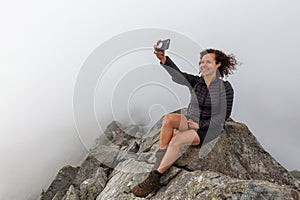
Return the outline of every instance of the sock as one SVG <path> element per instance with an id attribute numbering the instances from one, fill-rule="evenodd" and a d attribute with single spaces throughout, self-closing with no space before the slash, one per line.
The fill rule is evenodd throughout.
<path id="1" fill-rule="evenodd" d="M 160 178 L 163 174 L 159 172 L 157 171 L 159 170 L 154 170 L 154 174 L 160 176 Z"/>

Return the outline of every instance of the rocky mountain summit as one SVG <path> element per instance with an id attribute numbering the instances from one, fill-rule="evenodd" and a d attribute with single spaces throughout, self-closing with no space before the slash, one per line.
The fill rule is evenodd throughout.
<path id="1" fill-rule="evenodd" d="M 97 140 L 96 144 L 89 152 L 86 158 L 81 165 L 76 167 L 66 166 L 61 169 L 47 190 L 42 192 L 40 200 L 77 200 L 140 199 L 178 199 L 182 200 L 199 199 L 246 199 L 281 199 L 300 199 L 300 182 L 296 179 L 269 154 L 262 147 L 254 136 L 244 124 L 230 120 L 226 122 L 221 134 L 217 137 L 205 142 L 202 147 L 189 147 L 182 150 L 182 155 L 176 162 L 162 177 L 160 189 L 155 193 L 151 193 L 145 198 L 134 197 L 130 189 L 145 178 L 150 171 L 155 161 L 155 153 L 159 147 L 159 136 L 162 119 L 147 133 L 143 133 L 140 127 L 135 125 L 124 127 L 119 123 L 114 121 L 108 126 L 104 133 Z M 184 114 L 187 109 L 182 109 L 174 112 Z"/>

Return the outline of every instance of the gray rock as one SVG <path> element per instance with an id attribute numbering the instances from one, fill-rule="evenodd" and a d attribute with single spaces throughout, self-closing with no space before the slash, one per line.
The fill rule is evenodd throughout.
<path id="1" fill-rule="evenodd" d="M 154 164 L 154 161 L 155 157 L 154 152 L 147 152 L 145 153 L 137 153 L 137 160 L 139 161 L 146 162 Z"/>
<path id="2" fill-rule="evenodd" d="M 178 175 L 182 170 L 182 169 L 172 166 L 172 167 L 165 172 L 160 181 L 160 184 L 163 185 L 167 185 L 171 179 L 172 179 Z"/>
<path id="3" fill-rule="evenodd" d="M 235 178 L 246 179 L 252 179 L 265 180 L 282 185 L 289 185 L 295 189 L 299 189 L 298 181 L 288 173 L 288 171 L 277 162 L 269 153 L 265 151 L 254 136 L 244 124 L 239 123 L 232 121 L 226 122 L 225 128 L 219 137 L 209 143 L 205 144 L 200 150 L 198 147 L 189 147 L 188 149 L 179 160 L 177 160 L 176 165 L 192 171 L 197 170 L 201 170 L 203 171 L 208 170 L 222 173 Z M 202 151 L 203 148 L 204 154 Z"/>
<path id="4" fill-rule="evenodd" d="M 169 182 L 168 186 L 163 188 L 156 193 L 157 194 L 150 199 L 156 200 L 160 200 L 187 199 L 197 199 L 201 200 L 206 199 L 260 199 L 269 199 L 267 200 L 275 199 L 279 200 L 290 199 L 299 199 L 300 195 L 298 191 L 292 189 L 285 186 L 280 186 L 266 181 L 250 180 L 241 180 L 232 178 L 224 175 L 220 173 L 205 171 L 206 172 L 196 171 L 192 172 L 182 171 L 178 176 Z"/>
<path id="5" fill-rule="evenodd" d="M 100 194 L 97 198 L 97 200 L 116 199 L 141 199 L 134 196 L 131 192 L 132 187 L 143 181 L 148 175 L 153 165 L 144 162 L 140 162 L 135 160 L 127 160 L 119 164 L 114 170 L 110 176 L 105 188 Z M 161 185 L 168 185 L 166 184 L 182 170 L 175 167 L 171 167 L 161 178 Z M 149 197 L 153 196 L 156 193 L 150 193 Z"/>
<path id="6" fill-rule="evenodd" d="M 77 192 L 75 188 L 72 184 L 69 188 L 69 189 L 66 194 L 62 199 L 63 200 L 80 200 L 78 194 L 78 190 Z"/>
<path id="7" fill-rule="evenodd" d="M 109 140 L 111 140 L 118 135 L 123 134 L 121 133 L 125 133 L 124 132 L 121 127 L 121 124 L 120 123 L 116 121 L 112 121 L 107 127 L 105 131 L 104 130 L 104 135 L 106 135 Z"/>
<path id="8" fill-rule="evenodd" d="M 67 166 L 61 169 L 55 179 L 49 187 L 48 190 L 41 195 L 40 199 L 46 199 L 59 200 L 63 198 L 63 197 L 69 199 L 75 198 L 76 200 L 74 190 L 79 199 L 79 194 L 80 186 L 84 180 L 89 179 L 87 180 L 99 178 L 98 176 L 100 168 L 103 172 L 105 174 L 101 176 L 101 180 L 97 181 L 102 185 L 106 183 L 107 179 L 107 169 L 100 167 L 101 163 L 97 159 L 90 155 L 89 154 L 80 167 Z M 103 188 L 99 187 L 97 189 L 99 193 Z M 86 189 L 90 189 L 88 185 Z M 91 183 L 91 187 L 93 186 Z M 68 194 L 65 192 L 69 192 Z M 97 193 L 95 196 L 96 197 Z"/>
<path id="9" fill-rule="evenodd" d="M 114 168 L 115 167 L 117 163 L 116 162 L 116 158 L 120 150 L 118 146 L 112 145 L 100 145 L 90 151 L 90 155 L 91 155 L 97 159 L 101 164 L 106 166 L 110 168 Z"/>
<path id="10" fill-rule="evenodd" d="M 107 180 L 107 175 L 103 168 L 100 167 L 96 172 L 96 173 L 93 177 L 82 182 L 80 186 L 80 199 L 83 200 L 94 200 L 98 195 L 104 188 L 106 184 Z"/>
<path id="11" fill-rule="evenodd" d="M 219 136 L 200 147 L 188 147 L 181 150 L 182 155 L 164 175 L 161 179 L 161 186 L 159 190 L 150 194 L 145 198 L 137 198 L 131 192 L 131 188 L 145 179 L 152 168 L 155 161 L 155 153 L 159 147 L 159 135 L 163 116 L 148 133 L 143 133 L 139 126 L 133 125 L 125 129 L 117 122 L 112 122 L 103 134 L 97 140 L 96 146 L 91 149 L 86 160 L 81 165 L 76 171 L 63 175 L 59 174 L 55 184 L 48 188 L 47 192 L 43 193 L 44 199 L 62 199 L 64 195 L 69 198 L 76 198 L 80 192 L 81 199 L 95 199 L 99 200 L 118 199 L 299 199 L 299 182 L 268 153 L 262 147 L 252 133 L 248 130 L 247 126 L 229 119 L 225 124 L 225 128 Z M 186 108 L 173 112 L 185 114 Z M 60 180 L 63 184 L 57 184 Z"/>
<path id="12" fill-rule="evenodd" d="M 128 126 L 128 127 L 124 129 L 125 134 L 126 132 L 127 138 L 128 136 L 132 137 L 137 138 L 142 138 L 144 134 L 144 132 L 142 128 L 140 126 L 136 125 L 132 125 Z"/>
<path id="13" fill-rule="evenodd" d="M 131 193 L 130 192 L 130 187 L 135 185 L 140 182 L 146 177 L 150 170 L 151 170 L 152 166 L 144 162 L 140 162 L 133 160 L 128 160 L 118 164 L 111 174 L 105 188 L 104 189 L 97 198 L 97 200 L 112 199 L 124 199 L 129 198 L 134 199 L 135 196 Z"/>
<path id="14" fill-rule="evenodd" d="M 54 197 L 55 195 L 55 199 L 62 199 L 62 198 L 65 194 L 74 180 L 79 169 L 79 167 L 65 166 L 60 170 L 55 178 L 50 185 L 46 192 L 42 193 L 40 197 L 41 200 L 52 200 Z"/>
<path id="15" fill-rule="evenodd" d="M 154 145 L 157 146 L 158 146 L 159 142 L 159 137 L 160 139 L 159 135 L 160 131 L 159 133 L 158 129 L 156 135 L 150 137 L 146 137 L 141 141 L 139 151 L 138 151 L 139 153 L 143 152 L 147 152 L 151 150 L 151 148 L 152 150 Z"/>
<path id="16" fill-rule="evenodd" d="M 116 158 L 115 159 L 115 163 L 123 162 L 124 161 L 130 159 L 135 159 L 137 158 L 137 154 L 136 154 L 139 148 L 139 144 L 138 144 L 137 140 L 134 139 L 128 142 L 129 143 L 128 146 L 124 146 L 120 149 Z"/>
<path id="17" fill-rule="evenodd" d="M 98 168 L 101 164 L 96 158 L 91 155 L 88 155 L 81 165 L 80 166 L 80 167 L 74 181 L 73 182 L 74 187 L 77 189 L 79 189 L 80 184 L 85 180 L 93 177 L 93 176 L 96 172 Z"/>
<path id="18" fill-rule="evenodd" d="M 99 137 L 96 140 L 96 147 L 102 145 L 108 145 L 116 143 L 114 142 L 115 138 L 117 138 L 121 135 L 124 135 L 124 131 L 121 127 L 121 125 L 120 123 L 116 121 L 112 121 L 107 127 L 104 132 L 105 133 L 101 133 Z"/>

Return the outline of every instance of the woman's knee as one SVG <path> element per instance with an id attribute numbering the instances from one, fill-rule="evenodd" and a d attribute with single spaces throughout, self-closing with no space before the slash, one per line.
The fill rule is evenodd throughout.
<path id="1" fill-rule="evenodd" d="M 169 147 L 177 148 L 181 148 L 183 145 L 179 137 L 175 135 L 174 135 L 171 140 L 169 144 Z"/>
<path id="2" fill-rule="evenodd" d="M 196 132 L 193 130 L 188 130 L 190 131 L 186 131 L 175 134 L 170 141 L 169 146 L 172 146 L 174 148 L 179 148 L 192 145 L 198 145 L 200 143 L 200 139 Z"/>
<path id="3" fill-rule="evenodd" d="M 173 114 L 166 114 L 163 119 L 162 126 L 166 126 L 173 127 L 174 121 L 174 116 L 171 115 Z"/>

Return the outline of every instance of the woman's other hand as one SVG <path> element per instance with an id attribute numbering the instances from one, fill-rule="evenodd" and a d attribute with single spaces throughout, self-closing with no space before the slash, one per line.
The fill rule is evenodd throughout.
<path id="1" fill-rule="evenodd" d="M 154 47 L 154 53 L 158 59 L 159 59 L 162 64 L 164 64 L 166 61 L 165 50 L 156 50 L 157 46 L 157 45 L 152 46 Z M 158 43 L 160 41 L 159 39 Z"/>
<path id="2" fill-rule="evenodd" d="M 197 129 L 201 128 L 200 127 L 199 124 L 190 119 L 188 120 L 187 121 L 187 122 L 190 128 Z"/>

